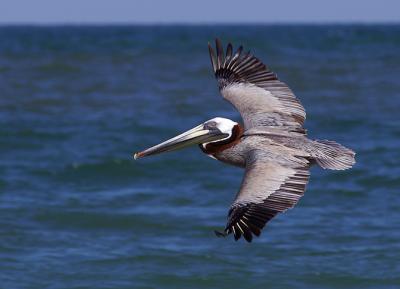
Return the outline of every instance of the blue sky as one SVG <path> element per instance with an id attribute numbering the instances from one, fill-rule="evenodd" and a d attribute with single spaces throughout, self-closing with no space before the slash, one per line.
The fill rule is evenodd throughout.
<path id="1" fill-rule="evenodd" d="M 245 0 L 241 1 L 205 0 L 190 1 L 178 0 L 116 0 L 112 1 L 92 0 L 0 0 L 0 23 L 29 23 L 34 24 L 71 23 L 75 24 L 86 23 L 231 23 L 248 23 L 254 22 L 258 23 L 317 22 L 361 22 L 365 23 L 376 22 L 400 22 L 400 0 L 378 0 L 374 1 L 368 0 L 274 0 Z"/>

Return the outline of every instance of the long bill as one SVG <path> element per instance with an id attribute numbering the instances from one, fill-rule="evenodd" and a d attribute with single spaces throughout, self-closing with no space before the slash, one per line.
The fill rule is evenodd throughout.
<path id="1" fill-rule="evenodd" d="M 217 129 L 205 129 L 203 124 L 192 129 L 159 144 L 142 151 L 134 154 L 134 159 L 142 158 L 143 157 L 176 150 L 184 148 L 193 145 L 210 142 L 228 137 L 228 134 L 223 133 Z"/>

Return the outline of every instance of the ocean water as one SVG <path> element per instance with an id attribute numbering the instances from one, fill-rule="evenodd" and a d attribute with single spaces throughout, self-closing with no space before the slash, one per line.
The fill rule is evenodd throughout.
<path id="1" fill-rule="evenodd" d="M 356 288 L 400 288 L 400 26 L 303 26 L 224 26 L 0 27 L 0 288 Z M 239 120 L 239 114 L 220 97 L 210 65 L 206 43 L 216 37 L 250 49 L 265 62 L 292 88 L 307 110 L 306 127 L 311 138 L 335 140 L 357 151 L 357 163 L 353 169 L 341 172 L 313 168 L 307 191 L 296 208 L 276 217 L 252 243 L 216 238 L 213 231 L 224 227 L 229 206 L 240 184 L 243 171 L 208 158 L 196 147 L 177 152 L 134 161 L 131 154 L 216 116 Z"/>

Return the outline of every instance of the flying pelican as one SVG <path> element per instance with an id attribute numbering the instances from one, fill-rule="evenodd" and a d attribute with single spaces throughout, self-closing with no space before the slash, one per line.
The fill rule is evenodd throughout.
<path id="1" fill-rule="evenodd" d="M 243 121 L 243 125 L 226 118 L 218 117 L 209 120 L 190 130 L 164 142 L 134 154 L 135 159 L 164 152 L 167 152 L 198 144 L 203 152 L 213 158 L 228 164 L 245 168 L 245 173 L 240 188 L 228 213 L 227 224 L 223 232 L 214 231 L 219 236 L 226 236 L 232 233 L 237 241 L 242 235 L 248 242 L 252 241 L 253 235 L 259 236 L 265 224 L 278 214 L 294 207 L 303 195 L 310 176 L 309 169 L 311 165 L 316 164 L 325 169 L 340 170 L 351 168 L 355 162 L 355 152 L 333 141 L 308 139 L 303 125 L 306 117 L 305 109 L 287 85 L 279 80 L 274 72 L 249 52 L 243 54 L 241 45 L 234 54 L 232 45 L 228 43 L 225 54 L 220 40 L 216 38 L 216 54 L 209 42 L 208 46 L 213 70 L 218 83 L 219 91 L 239 112 Z"/>

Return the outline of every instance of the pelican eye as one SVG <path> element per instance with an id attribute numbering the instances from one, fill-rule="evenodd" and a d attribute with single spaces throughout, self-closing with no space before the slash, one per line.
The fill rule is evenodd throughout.
<path id="1" fill-rule="evenodd" d="M 215 121 L 211 121 L 204 124 L 204 129 L 213 129 L 217 128 L 217 123 Z"/>

